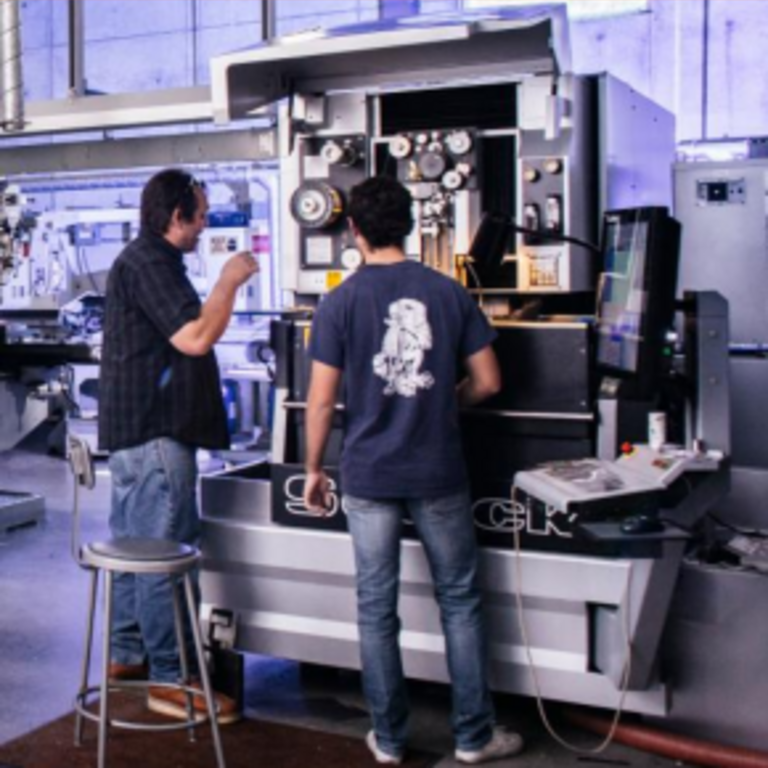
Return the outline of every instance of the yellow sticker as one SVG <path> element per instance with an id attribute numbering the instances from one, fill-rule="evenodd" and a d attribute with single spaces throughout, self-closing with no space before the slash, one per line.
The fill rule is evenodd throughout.
<path id="1" fill-rule="evenodd" d="M 326 286 L 329 291 L 337 287 L 341 284 L 343 277 L 342 271 L 328 271 L 326 277 Z"/>

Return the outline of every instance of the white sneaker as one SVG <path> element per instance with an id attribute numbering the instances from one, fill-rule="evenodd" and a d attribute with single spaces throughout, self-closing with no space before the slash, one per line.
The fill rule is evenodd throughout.
<path id="1" fill-rule="evenodd" d="M 378 747 L 375 734 L 373 730 L 372 730 L 367 733 L 365 741 L 367 746 L 375 758 L 378 763 L 388 765 L 400 765 L 404 761 L 402 757 L 392 755 L 381 750 Z"/>
<path id="2" fill-rule="evenodd" d="M 459 762 L 467 764 L 477 764 L 517 755 L 523 750 L 524 744 L 522 737 L 516 733 L 495 728 L 491 739 L 483 748 L 476 750 L 455 749 L 455 759 Z"/>

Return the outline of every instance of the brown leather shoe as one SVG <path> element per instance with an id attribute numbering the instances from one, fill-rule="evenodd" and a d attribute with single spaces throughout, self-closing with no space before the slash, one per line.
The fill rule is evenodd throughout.
<path id="1" fill-rule="evenodd" d="M 146 663 L 138 664 L 123 664 L 115 662 L 110 662 L 108 670 L 108 676 L 110 680 L 125 681 L 139 681 L 148 679 L 148 667 Z"/>
<path id="2" fill-rule="evenodd" d="M 187 720 L 187 697 L 184 691 L 178 689 L 159 686 L 150 686 L 148 690 L 147 707 L 151 711 L 181 720 Z M 242 715 L 234 700 L 220 692 L 214 692 L 214 702 L 217 709 L 217 720 L 220 725 L 231 724 L 241 719 Z M 196 720 L 201 720 L 208 715 L 205 698 L 200 683 L 195 682 L 190 686 L 198 692 L 192 696 L 192 708 Z"/>

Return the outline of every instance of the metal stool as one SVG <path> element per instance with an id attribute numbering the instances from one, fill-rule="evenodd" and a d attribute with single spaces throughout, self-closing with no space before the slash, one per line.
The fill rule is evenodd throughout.
<path id="1" fill-rule="evenodd" d="M 112 540 L 81 544 L 79 538 L 79 487 L 94 488 L 95 475 L 92 457 L 87 442 L 71 434 L 68 438 L 69 459 L 74 477 L 74 506 L 72 532 L 72 555 L 81 567 L 91 572 L 91 581 L 86 643 L 80 686 L 74 705 L 76 710 L 75 745 L 82 745 L 83 718 L 98 722 L 98 768 L 105 768 L 108 726 L 135 730 L 154 731 L 189 730 L 190 741 L 194 741 L 194 727 L 210 722 L 217 764 L 218 768 L 225 768 L 225 764 L 210 679 L 206 666 L 200 627 L 196 618 L 197 610 L 190 574 L 200 559 L 200 551 L 195 547 L 168 541 L 149 539 Z M 108 673 L 111 655 L 112 586 L 114 572 L 138 574 L 165 574 L 171 576 L 176 633 L 179 650 L 182 679 L 181 683 L 160 683 L 148 681 L 125 681 L 109 680 Z M 177 723 L 155 724 L 109 719 L 109 691 L 134 688 L 146 688 L 151 685 L 181 690 L 186 693 L 188 719 Z M 192 697 L 201 692 L 191 687 L 184 639 L 181 603 L 178 590 L 179 580 L 183 582 L 184 594 L 189 615 L 208 716 L 200 719 L 193 712 Z M 104 574 L 105 605 L 104 616 L 102 675 L 100 685 L 89 686 L 88 676 L 92 649 L 99 572 Z M 99 714 L 87 710 L 88 697 L 96 692 L 100 693 Z"/>

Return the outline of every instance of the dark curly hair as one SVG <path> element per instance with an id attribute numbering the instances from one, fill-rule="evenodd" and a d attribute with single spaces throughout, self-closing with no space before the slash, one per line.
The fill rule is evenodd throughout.
<path id="1" fill-rule="evenodd" d="M 157 173 L 148 181 L 142 192 L 141 199 L 141 230 L 161 237 L 167 232 L 175 209 L 179 208 L 182 220 L 192 222 L 198 207 L 198 198 L 195 192 L 195 188 L 204 189 L 204 184 L 189 173 L 180 169 L 170 168 Z"/>
<path id="2" fill-rule="evenodd" d="M 353 187 L 350 193 L 347 214 L 371 248 L 375 250 L 392 246 L 402 247 L 405 239 L 413 228 L 412 197 L 407 188 L 394 178 L 383 176 L 370 178 Z"/>

